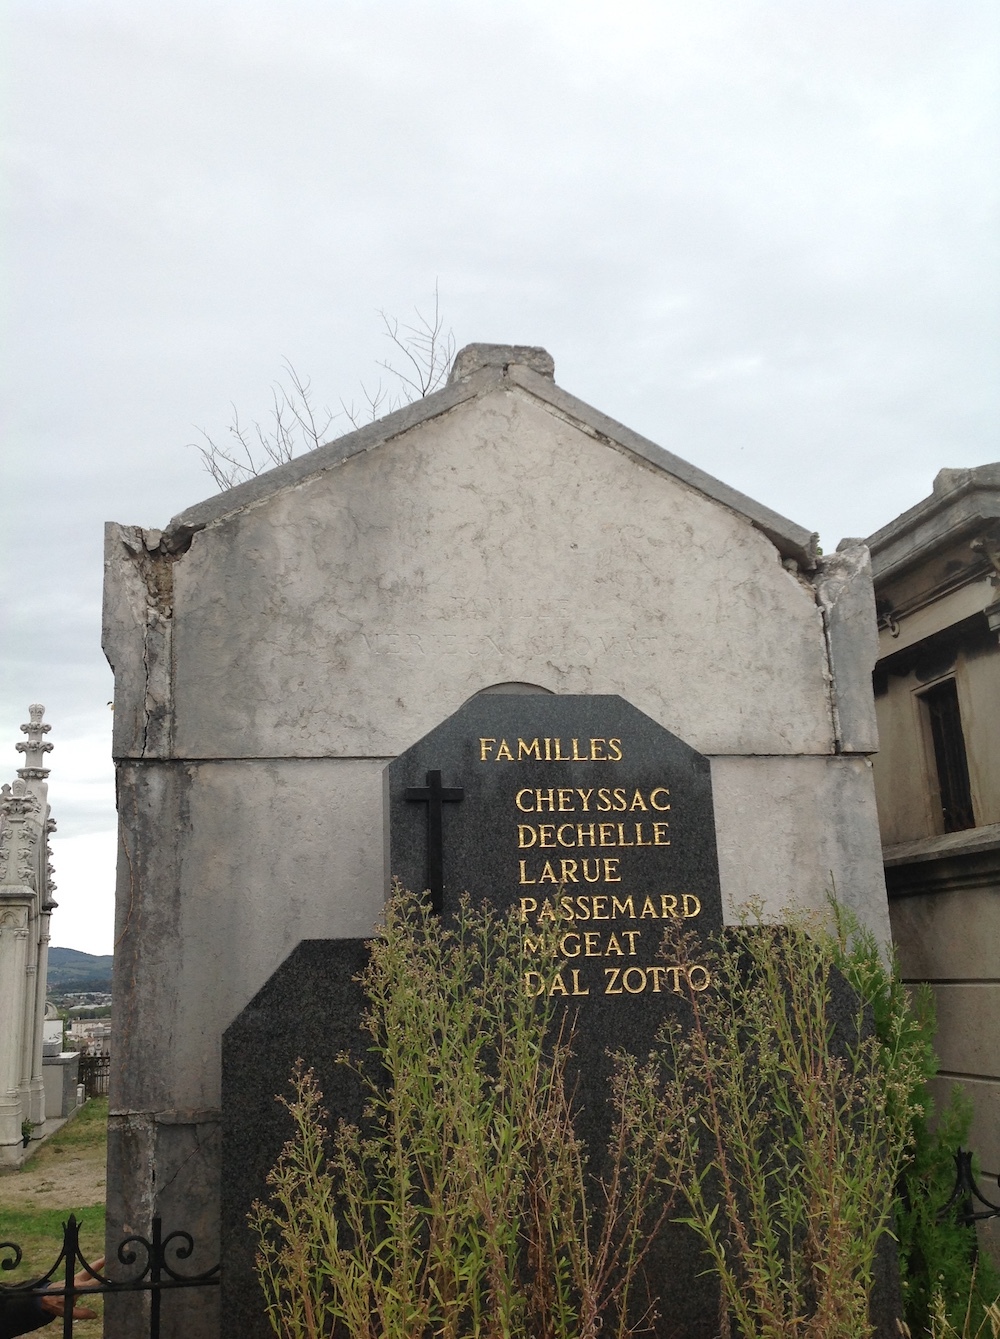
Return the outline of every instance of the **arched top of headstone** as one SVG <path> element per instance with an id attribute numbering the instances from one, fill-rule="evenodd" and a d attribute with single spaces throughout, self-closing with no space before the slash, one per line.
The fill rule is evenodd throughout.
<path id="1" fill-rule="evenodd" d="M 618 898 L 632 913 L 622 917 L 647 932 L 664 907 L 681 907 L 683 895 L 696 898 L 698 928 L 720 929 L 722 917 L 709 760 L 620 696 L 480 693 L 385 768 L 389 826 L 389 874 L 417 892 L 427 888 L 444 910 L 455 907 L 462 891 L 503 908 L 563 896 Z M 658 898 L 644 922 L 640 914 L 646 896 Z"/>

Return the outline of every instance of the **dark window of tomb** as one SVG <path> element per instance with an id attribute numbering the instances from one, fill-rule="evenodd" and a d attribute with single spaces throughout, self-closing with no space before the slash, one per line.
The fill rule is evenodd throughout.
<path id="1" fill-rule="evenodd" d="M 955 679 L 948 679 L 921 695 L 928 716 L 933 744 L 942 813 L 945 832 L 954 832 L 975 827 L 968 765 Z"/>

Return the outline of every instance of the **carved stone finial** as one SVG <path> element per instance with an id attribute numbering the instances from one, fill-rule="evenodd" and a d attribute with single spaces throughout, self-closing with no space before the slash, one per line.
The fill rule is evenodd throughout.
<path id="1" fill-rule="evenodd" d="M 25 780 L 43 780 L 49 776 L 49 770 L 43 766 L 45 754 L 52 751 L 54 746 L 42 737 L 52 729 L 49 724 L 43 722 L 44 706 L 40 704 L 30 704 L 29 709 L 29 723 L 21 725 L 20 730 L 28 736 L 27 741 L 18 741 L 15 746 L 16 750 L 25 754 L 25 766 L 18 770 L 18 776 Z"/>

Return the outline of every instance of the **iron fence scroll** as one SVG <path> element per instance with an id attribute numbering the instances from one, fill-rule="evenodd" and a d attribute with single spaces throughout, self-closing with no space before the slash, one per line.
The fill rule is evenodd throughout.
<path id="1" fill-rule="evenodd" d="M 47 1295 L 66 1298 L 62 1327 L 63 1339 L 72 1339 L 74 1320 L 72 1313 L 79 1300 L 90 1296 L 142 1292 L 150 1293 L 149 1339 L 159 1339 L 161 1296 L 170 1290 L 219 1286 L 220 1265 L 196 1274 L 187 1274 L 177 1267 L 194 1253 L 194 1239 L 187 1231 L 179 1230 L 163 1235 L 161 1218 L 154 1217 L 150 1239 L 133 1233 L 117 1246 L 116 1261 L 127 1270 L 138 1271 L 125 1278 L 108 1278 L 104 1271 L 94 1268 L 80 1251 L 79 1224 L 72 1213 L 63 1227 L 62 1249 L 56 1261 L 45 1274 L 30 1281 L 13 1285 L 0 1285 L 0 1317 L 8 1299 L 20 1299 L 44 1291 Z M 12 1271 L 21 1264 L 22 1250 L 15 1242 L 0 1241 L 0 1270 Z M 84 1271 L 92 1277 L 93 1283 L 78 1284 L 75 1278 Z M 62 1284 L 54 1282 L 61 1275 Z"/>
<path id="2" fill-rule="evenodd" d="M 980 1189 L 973 1168 L 974 1152 L 960 1148 L 955 1153 L 956 1181 L 949 1199 L 940 1211 L 939 1218 L 944 1219 L 947 1214 L 954 1211 L 956 1220 L 963 1225 L 967 1226 L 996 1217 L 1000 1217 L 1000 1204 L 995 1204 L 984 1196 Z M 1000 1189 L 1000 1176 L 996 1181 Z M 984 1209 L 978 1209 L 976 1204 L 982 1205 Z"/>

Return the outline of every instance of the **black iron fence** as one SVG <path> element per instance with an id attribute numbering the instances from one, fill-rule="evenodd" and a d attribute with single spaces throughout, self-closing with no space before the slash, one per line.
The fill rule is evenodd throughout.
<path id="1" fill-rule="evenodd" d="M 953 1211 L 957 1221 L 967 1226 L 996 1217 L 1000 1217 L 1000 1204 L 995 1204 L 984 1196 L 980 1189 L 973 1168 L 974 1153 L 959 1148 L 955 1155 L 956 1171 L 956 1182 L 950 1197 L 938 1216 L 943 1219 Z M 1000 1189 L 1000 1176 L 996 1181 Z"/>
<path id="2" fill-rule="evenodd" d="M 174 1231 L 164 1236 L 160 1217 L 153 1218 L 150 1240 L 138 1235 L 127 1236 L 116 1249 L 117 1264 L 128 1271 L 124 1277 L 108 1278 L 105 1267 L 97 1269 L 80 1253 L 79 1224 L 73 1214 L 63 1226 L 62 1248 L 58 1258 L 46 1274 L 23 1283 L 0 1286 L 0 1322 L 12 1313 L 38 1308 L 41 1300 L 63 1299 L 62 1332 L 64 1339 L 72 1339 L 74 1323 L 73 1310 L 75 1306 L 86 1306 L 89 1298 L 95 1295 L 150 1293 L 148 1339 L 159 1339 L 162 1295 L 168 1291 L 219 1286 L 220 1265 L 197 1274 L 185 1274 L 177 1265 L 191 1257 L 194 1251 L 194 1240 L 186 1231 Z M 13 1242 L 0 1241 L 0 1270 L 17 1269 L 22 1259 L 22 1249 Z"/>
<path id="3" fill-rule="evenodd" d="M 110 1064 L 110 1052 L 99 1052 L 97 1053 L 81 1053 L 79 1057 L 79 1082 L 84 1085 L 85 1094 L 88 1099 L 107 1094 L 109 1090 Z"/>

